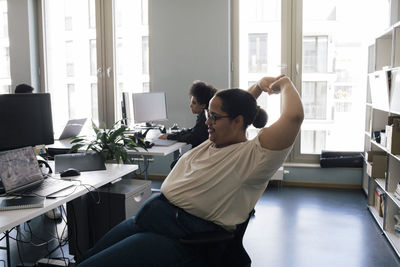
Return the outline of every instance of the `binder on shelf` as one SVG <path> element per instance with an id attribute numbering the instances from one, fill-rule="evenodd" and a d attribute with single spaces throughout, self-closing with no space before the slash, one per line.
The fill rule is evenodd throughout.
<path id="1" fill-rule="evenodd" d="M 386 70 L 382 70 L 380 71 L 376 71 L 373 73 L 369 74 L 369 79 L 371 90 L 371 96 L 373 107 L 376 108 L 386 111 L 389 111 L 389 91 L 390 87 L 389 82 L 390 77 L 389 76 L 390 72 Z"/>
<path id="2" fill-rule="evenodd" d="M 42 197 L 19 197 L 21 198 L 4 199 L 1 201 L 0 206 L 0 211 L 14 210 L 18 209 L 39 208 L 43 207 L 44 205 L 44 198 Z"/>
<path id="3" fill-rule="evenodd" d="M 386 164 L 386 153 L 383 151 L 366 151 L 365 154 L 366 165 L 367 165 L 366 171 L 368 175 L 372 178 L 385 178 Z"/>
<path id="4" fill-rule="evenodd" d="M 400 117 L 396 116 L 389 116 L 388 121 L 388 125 L 386 125 L 386 129 L 385 129 L 387 137 L 386 147 L 389 152 L 396 155 L 400 154 Z"/>
<path id="5" fill-rule="evenodd" d="M 400 68 L 396 68 L 391 70 L 390 90 L 390 112 L 399 114 L 400 112 Z"/>

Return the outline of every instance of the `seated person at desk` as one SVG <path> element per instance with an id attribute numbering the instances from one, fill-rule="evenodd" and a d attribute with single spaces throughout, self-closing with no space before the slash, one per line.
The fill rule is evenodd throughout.
<path id="1" fill-rule="evenodd" d="M 33 93 L 34 89 L 33 87 L 27 84 L 23 83 L 22 84 L 18 84 L 15 89 L 15 92 L 16 94 L 21 93 Z"/>
<path id="2" fill-rule="evenodd" d="M 191 233 L 203 232 L 224 229 L 230 230 L 245 221 L 266 187 L 269 179 L 283 163 L 291 149 L 302 123 L 304 115 L 300 96 L 289 78 L 283 75 L 276 77 L 265 77 L 246 91 L 239 89 L 230 89 L 219 91 L 211 100 L 206 114 L 209 139 L 197 147 L 184 154 L 162 184 L 161 193 L 147 200 L 135 217 L 126 220 L 109 231 L 85 256 L 78 266 L 192 266 L 198 263 L 199 256 L 194 249 L 180 243 L 179 239 Z M 266 113 L 258 107 L 255 100 L 263 91 L 270 94 L 282 92 L 282 112 L 278 121 L 260 131 L 257 137 L 252 140 L 246 139 L 246 129 L 251 123 L 260 129 L 266 125 Z"/>
<path id="3" fill-rule="evenodd" d="M 176 140 L 180 142 L 184 142 L 192 145 L 192 149 L 208 139 L 208 134 L 207 127 L 205 123 L 206 119 L 205 117 L 204 110 L 208 108 L 209 101 L 213 97 L 217 90 L 213 86 L 202 81 L 195 81 L 191 87 L 189 92 L 190 100 L 190 106 L 192 113 L 197 115 L 196 123 L 194 127 L 190 129 L 182 130 L 176 133 L 166 134 L 159 136 L 160 139 L 165 139 Z"/>

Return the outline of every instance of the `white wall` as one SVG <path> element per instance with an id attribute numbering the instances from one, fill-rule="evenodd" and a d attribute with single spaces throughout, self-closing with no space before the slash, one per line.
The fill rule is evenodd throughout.
<path id="1" fill-rule="evenodd" d="M 193 127 L 196 117 L 190 113 L 188 91 L 194 80 L 202 80 L 210 83 L 219 88 L 230 88 L 230 0 L 149 0 L 150 50 L 150 75 L 152 91 L 166 91 L 169 121 L 164 124 L 168 126 L 175 122 L 184 127 Z"/>

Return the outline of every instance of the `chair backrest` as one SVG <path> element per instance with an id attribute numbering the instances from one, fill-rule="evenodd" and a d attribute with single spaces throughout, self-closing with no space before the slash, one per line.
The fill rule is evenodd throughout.
<path id="1" fill-rule="evenodd" d="M 247 228 L 250 218 L 254 215 L 255 211 L 254 208 L 250 213 L 246 221 L 238 225 L 234 233 L 234 237 L 232 241 L 227 243 L 227 248 L 224 253 L 221 266 L 250 266 L 251 262 L 251 259 L 248 254 L 243 245 L 243 238 Z"/>

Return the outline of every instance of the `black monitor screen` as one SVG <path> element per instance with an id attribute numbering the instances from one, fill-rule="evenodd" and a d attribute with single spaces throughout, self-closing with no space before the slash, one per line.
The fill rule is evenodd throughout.
<path id="1" fill-rule="evenodd" d="M 51 107 L 50 94 L 46 93 L 27 93 L 25 94 L 6 94 L 0 95 L 0 151 L 13 149 L 28 146 L 32 146 L 44 144 L 54 144 L 54 135 L 53 131 Z"/>

